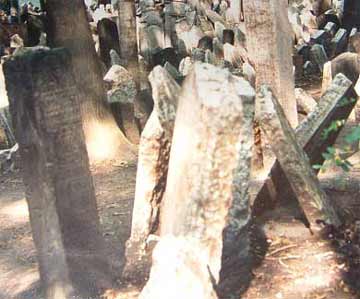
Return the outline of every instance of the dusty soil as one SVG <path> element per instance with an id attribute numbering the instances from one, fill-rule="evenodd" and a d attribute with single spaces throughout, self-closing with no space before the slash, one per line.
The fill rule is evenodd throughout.
<path id="1" fill-rule="evenodd" d="M 347 263 L 334 248 L 330 239 L 312 235 L 299 221 L 294 219 L 294 205 L 288 205 L 282 205 L 272 211 L 266 213 L 256 221 L 257 226 L 264 230 L 266 237 L 267 246 L 254 246 L 253 250 L 259 259 L 259 264 L 253 271 L 253 279 L 250 286 L 241 298 L 249 299 L 268 299 L 272 298 L 297 299 L 301 298 L 310 299 L 343 299 L 358 298 L 350 283 L 345 278 Z M 18 171 L 10 174 L 1 176 L 0 181 L 0 299 L 40 299 L 36 261 L 36 255 L 31 236 L 26 203 L 24 196 L 24 188 Z M 121 273 L 123 262 L 124 244 L 129 235 L 132 204 L 134 194 L 136 170 L 135 161 L 127 164 L 92 168 L 103 232 L 110 252 L 112 264 L 117 273 Z M 331 196 L 338 201 L 348 201 L 358 194 L 353 189 L 350 193 L 342 189 L 337 191 L 328 189 Z M 130 288 L 123 291 L 121 298 L 137 298 L 139 289 Z M 323 176 L 326 186 L 335 185 L 343 175 L 340 172 L 332 176 L 332 184 L 328 176 Z M 354 181 L 354 176 L 360 179 L 359 173 L 348 174 Z"/>
<path id="2" fill-rule="evenodd" d="M 0 299 L 40 299 L 36 254 L 31 235 L 27 206 L 24 193 L 24 188 L 19 171 L 17 170 L 11 174 L 0 174 Z M 123 258 L 125 242 L 129 236 L 131 214 L 135 188 L 136 164 L 133 160 L 125 164 L 121 163 L 104 166 L 93 166 L 92 170 L 98 203 L 98 207 L 102 229 L 108 248 L 112 265 L 116 273 L 121 273 L 124 262 Z"/>

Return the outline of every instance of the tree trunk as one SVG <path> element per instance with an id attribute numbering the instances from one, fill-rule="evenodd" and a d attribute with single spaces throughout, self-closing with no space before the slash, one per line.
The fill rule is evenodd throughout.
<path id="1" fill-rule="evenodd" d="M 64 47 L 69 49 L 73 58 L 74 72 L 80 94 L 81 111 L 86 142 L 89 154 L 91 160 L 114 158 L 121 151 L 123 157 L 125 153 L 129 154 L 133 148 L 120 131 L 105 101 L 105 88 L 104 88 L 100 63 L 96 53 L 89 26 L 86 16 L 86 8 L 83 0 L 46 0 L 46 7 L 49 22 L 48 29 L 49 40 L 52 47 Z"/>

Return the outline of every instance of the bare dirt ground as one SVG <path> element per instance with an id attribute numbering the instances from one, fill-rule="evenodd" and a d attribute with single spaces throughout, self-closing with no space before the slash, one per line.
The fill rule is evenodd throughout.
<path id="1" fill-rule="evenodd" d="M 38 286 L 39 275 L 37 270 L 36 253 L 32 239 L 23 185 L 19 171 L 13 173 L 0 176 L 0 299 L 41 299 Z M 94 166 L 92 170 L 98 203 L 98 207 L 103 234 L 107 243 L 113 268 L 116 273 L 121 273 L 124 262 L 123 258 L 125 241 L 129 238 L 131 214 L 135 187 L 136 165 L 134 161 L 123 164 L 112 164 L 106 167 Z"/>
<path id="2" fill-rule="evenodd" d="M 247 299 L 349 299 L 360 298 L 356 282 L 359 277 L 352 267 L 357 254 L 340 251 L 347 247 L 347 241 L 329 230 L 322 237 L 311 235 L 301 222 L 294 219 L 294 204 L 285 200 L 275 210 L 269 211 L 257 219 L 255 224 L 266 233 L 265 245 L 253 245 L 253 254 L 258 257 L 256 266 L 253 270 L 253 278 L 249 287 L 240 298 Z M 0 174 L 0 299 L 41 299 L 35 249 L 32 239 L 23 185 L 19 171 L 8 174 Z M 101 223 L 104 236 L 106 240 L 114 270 L 120 275 L 124 262 L 123 258 L 125 242 L 129 236 L 136 177 L 136 160 L 125 163 L 114 163 L 105 166 L 97 165 L 92 168 Z M 360 189 L 360 155 L 354 157 L 354 167 L 349 174 L 333 170 L 321 175 L 322 182 L 331 198 L 350 211 L 351 216 L 360 215 L 359 193 Z M 130 299 L 137 298 L 140 290 L 135 287 L 126 287 L 117 298 Z M 319 81 L 307 89 L 314 97 L 319 98 Z M 229 297 L 229 299 L 240 297 Z"/>
<path id="3" fill-rule="evenodd" d="M 264 251 L 265 247 L 254 248 L 254 253 L 260 256 L 261 262 L 259 266 L 253 270 L 254 277 L 248 290 L 244 293 L 242 298 L 249 299 L 272 299 L 276 298 L 293 299 L 347 299 L 358 298 L 356 294 L 344 280 L 344 273 L 347 269 L 346 263 L 340 260 L 338 254 L 333 248 L 328 240 L 312 236 L 302 223 L 293 218 L 293 206 L 289 203 L 267 213 L 257 220 L 258 225 L 263 228 L 267 236 L 268 248 Z M 32 240 L 26 203 L 24 196 L 24 189 L 18 170 L 14 173 L 1 176 L 0 183 L 0 299 L 35 299 L 41 298 L 38 288 L 38 274 L 36 264 L 36 254 Z M 124 165 L 113 165 L 109 168 L 99 167 L 92 169 L 95 183 L 99 210 L 103 232 L 110 250 L 112 263 L 116 271 L 120 274 L 123 264 L 124 244 L 129 235 L 132 204 L 135 185 L 136 166 L 134 162 Z M 359 195 L 343 191 L 328 190 L 330 194 L 340 200 Z M 138 290 L 134 288 L 122 293 L 122 298 L 137 298 Z M 340 174 L 335 175 L 337 181 L 344 175 Z M 327 186 L 329 186 L 328 176 L 324 176 Z M 356 177 L 360 179 L 359 173 L 355 172 Z M 347 175 L 353 179 L 353 174 Z"/>

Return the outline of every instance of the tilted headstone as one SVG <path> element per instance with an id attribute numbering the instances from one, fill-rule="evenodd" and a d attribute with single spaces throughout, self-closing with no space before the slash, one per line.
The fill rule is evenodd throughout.
<path id="1" fill-rule="evenodd" d="M 311 165 L 318 164 L 322 164 L 324 161 L 322 154 L 328 147 L 334 144 L 340 131 L 331 132 L 327 138 L 323 138 L 323 131 L 328 128 L 333 121 L 347 118 L 355 105 L 350 102 L 347 106 L 340 105 L 345 97 L 351 96 L 351 89 L 352 82 L 340 73 L 330 85 L 319 101 L 317 105 L 314 109 L 307 117 L 297 128 L 295 132 L 296 138 L 309 157 Z M 254 212 L 262 210 L 263 206 L 268 206 L 271 202 L 271 198 L 277 203 L 281 197 L 290 200 L 295 198 L 293 191 L 279 164 L 276 161 L 272 166 L 267 178 L 261 187 L 254 201 Z M 275 192 L 269 188 L 273 185 L 275 188 Z"/>
<path id="2" fill-rule="evenodd" d="M 325 25 L 324 30 L 333 36 L 336 34 L 337 30 L 337 26 L 336 24 L 332 22 L 329 22 Z"/>
<path id="3" fill-rule="evenodd" d="M 306 91 L 301 88 L 296 88 L 295 90 L 295 94 L 298 107 L 298 110 L 301 110 L 307 114 L 311 113 L 314 109 L 316 107 L 317 103 L 312 96 L 307 93 Z"/>
<path id="4" fill-rule="evenodd" d="M 277 159 L 297 198 L 309 222 L 309 227 L 317 224 L 317 215 L 312 212 L 314 206 L 322 212 L 327 221 L 337 227 L 341 226 L 341 221 L 336 210 L 324 191 L 321 189 L 320 184 L 305 152 L 296 140 L 296 136 L 285 116 L 280 104 L 274 96 L 270 88 L 264 86 L 260 89 L 259 100 L 261 115 L 261 126 L 270 145 L 277 158 Z"/>
<path id="5" fill-rule="evenodd" d="M 334 57 L 337 55 L 338 55 L 346 50 L 347 42 L 348 38 L 347 37 L 347 32 L 344 28 L 340 28 L 335 35 L 331 41 L 330 46 L 330 57 Z"/>
<path id="6" fill-rule="evenodd" d="M 250 156 L 252 145 L 252 124 L 253 120 L 255 92 L 248 82 L 243 79 L 232 76 L 228 70 L 223 70 L 208 64 L 195 63 L 193 70 L 184 83 L 178 106 L 171 152 L 166 192 L 160 219 L 161 237 L 154 250 L 153 265 L 149 279 L 140 297 L 144 299 L 157 298 L 169 298 L 168 289 L 177 289 L 170 297 L 174 298 L 203 299 L 216 298 L 210 278 L 214 279 L 214 283 L 218 282 L 223 250 L 241 237 L 245 249 L 248 243 L 247 231 L 250 218 L 248 188 L 250 172 Z"/>
<path id="7" fill-rule="evenodd" d="M 23 174 L 33 236 L 37 252 L 41 280 L 48 299 L 67 298 L 75 294 L 90 296 L 96 294 L 102 289 L 112 287 L 112 277 L 108 263 L 103 239 L 100 231 L 94 187 L 89 167 L 89 163 L 82 124 L 78 94 L 73 74 L 70 54 L 63 49 L 33 51 L 12 58 L 4 64 L 4 71 L 16 137 L 20 147 L 20 153 L 23 165 Z"/>
<path id="8" fill-rule="evenodd" d="M 130 277 L 129 273 L 140 272 L 148 263 L 149 255 L 150 251 L 147 251 L 146 244 L 148 236 L 157 232 L 159 223 L 160 208 L 164 194 L 166 186 L 167 175 L 171 144 L 180 87 L 164 68 L 157 66 L 150 74 L 149 79 L 151 83 L 152 87 L 154 103 L 154 109 L 142 133 L 139 148 L 139 153 L 134 206 L 132 220 L 131 236 L 127 243 L 126 255 L 127 263 L 124 274 Z"/>

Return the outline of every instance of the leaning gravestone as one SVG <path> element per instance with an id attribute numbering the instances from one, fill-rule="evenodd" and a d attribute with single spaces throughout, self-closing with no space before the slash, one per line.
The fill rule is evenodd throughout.
<path id="1" fill-rule="evenodd" d="M 169 298 L 168 289 L 176 290 L 170 298 L 205 299 L 217 298 L 212 285 L 218 282 L 221 266 L 223 250 L 242 234 L 244 244 L 248 244 L 247 235 L 241 233 L 247 229 L 250 217 L 248 187 L 250 172 L 250 157 L 252 145 L 252 127 L 254 108 L 255 92 L 248 82 L 243 79 L 231 75 L 228 70 L 223 70 L 208 64 L 196 63 L 184 84 L 179 100 L 170 158 L 167 185 L 162 211 L 160 217 L 161 240 L 154 249 L 153 262 L 150 278 L 141 295 L 140 299 L 153 299 Z"/>
<path id="2" fill-rule="evenodd" d="M 314 206 L 323 213 L 327 220 L 337 228 L 342 224 L 334 207 L 323 190 L 320 188 L 320 184 L 312 168 L 309 160 L 305 152 L 296 140 L 296 136 L 289 123 L 279 103 L 270 89 L 264 85 L 261 89 L 258 97 L 259 101 L 261 116 L 261 126 L 269 143 L 277 158 L 294 192 L 304 211 L 309 222 L 309 226 L 316 224 L 317 219 L 312 212 Z"/>
<path id="3" fill-rule="evenodd" d="M 141 135 L 139 150 L 139 155 L 137 172 L 135 196 L 130 239 L 127 241 L 126 256 L 127 263 L 123 274 L 131 278 L 133 273 L 141 273 L 142 269 L 146 269 L 148 265 L 148 258 L 150 251 L 147 247 L 147 240 L 150 234 L 156 234 L 158 229 L 162 200 L 165 192 L 172 137 L 180 88 L 176 82 L 164 68 L 157 66 L 151 73 L 149 77 L 152 87 L 154 103 L 154 109 Z"/>
<path id="4" fill-rule="evenodd" d="M 325 161 L 322 154 L 328 147 L 334 144 L 339 134 L 339 130 L 332 132 L 324 139 L 323 132 L 330 126 L 333 121 L 344 119 L 348 117 L 355 104 L 351 101 L 346 105 L 341 104 L 346 97 L 352 98 L 353 93 L 352 82 L 343 75 L 338 74 L 320 99 L 317 105 L 314 109 L 301 124 L 295 130 L 296 138 L 300 145 L 305 151 L 310 160 L 310 165 L 321 164 Z M 293 200 L 295 195 L 290 184 L 278 162 L 275 162 L 272 166 L 267 178 L 261 187 L 255 199 L 253 209 L 255 213 L 259 213 L 265 207 L 273 204 L 270 199 L 272 198 L 276 203 L 281 199 Z M 271 195 L 275 193 L 275 197 Z"/>
<path id="5" fill-rule="evenodd" d="M 89 168 L 89 164 L 82 126 L 78 93 L 72 71 L 71 57 L 67 50 L 61 49 L 40 50 L 13 57 L 3 65 L 16 137 L 19 144 L 27 201 L 29 206 L 31 225 L 39 262 L 40 277 L 48 299 L 65 298 L 79 294 L 89 296 L 96 294 L 102 289 L 111 287 L 111 275 L 104 246 L 104 241 L 99 230 L 99 225 L 94 188 Z"/>

